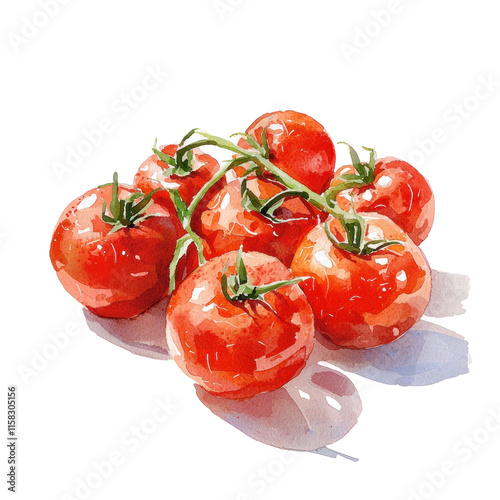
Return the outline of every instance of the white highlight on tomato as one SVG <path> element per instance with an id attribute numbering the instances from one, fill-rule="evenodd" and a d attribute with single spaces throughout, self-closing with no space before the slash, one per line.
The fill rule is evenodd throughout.
<path id="1" fill-rule="evenodd" d="M 363 193 L 362 198 L 367 201 L 371 201 L 373 197 L 373 195 L 371 191 L 368 190 Z"/>
<path id="2" fill-rule="evenodd" d="M 202 292 L 206 290 L 205 286 L 202 287 L 194 289 L 192 295 L 190 299 L 190 303 L 192 301 L 197 301 L 199 298 Z"/>
<path id="3" fill-rule="evenodd" d="M 314 259 L 320 264 L 325 267 L 329 269 L 333 268 L 333 263 L 326 251 L 322 250 L 317 252 L 314 255 Z"/>
<path id="4" fill-rule="evenodd" d="M 275 123 L 268 126 L 269 131 L 270 130 L 277 131 L 283 131 L 284 129 L 282 125 L 278 123 Z"/>
<path id="5" fill-rule="evenodd" d="M 388 259 L 386 258 L 376 258 L 375 261 L 377 264 L 382 265 L 387 265 L 388 263 Z"/>
<path id="6" fill-rule="evenodd" d="M 205 306 L 202 308 L 202 312 L 207 312 L 215 308 L 216 307 L 215 303 L 213 303 L 207 306 Z"/>
<path id="7" fill-rule="evenodd" d="M 78 230 L 78 234 L 81 234 L 86 233 L 91 231 L 91 228 L 89 227 L 86 228 L 81 230 Z"/>
<path id="8" fill-rule="evenodd" d="M 230 193 L 226 193 L 226 194 L 223 199 L 221 203 L 221 209 L 224 210 L 229 206 L 230 200 Z"/>
<path id="9" fill-rule="evenodd" d="M 402 282 L 405 282 L 407 280 L 407 276 L 404 270 L 402 270 L 396 274 L 396 279 Z"/>
<path id="10" fill-rule="evenodd" d="M 377 184 L 383 187 L 387 187 L 391 185 L 393 181 L 392 180 L 389 176 L 382 176 L 377 180 Z"/>
<path id="11" fill-rule="evenodd" d="M 341 410 L 341 406 L 337 400 L 329 396 L 326 396 L 326 399 L 329 405 L 334 408 L 338 410 Z"/>
<path id="12" fill-rule="evenodd" d="M 375 240 L 383 238 L 383 233 L 377 228 L 371 228 L 368 233 L 368 238 L 371 240 Z"/>
<path id="13" fill-rule="evenodd" d="M 81 201 L 77 207 L 78 210 L 81 210 L 89 208 L 93 206 L 97 199 L 97 195 L 95 193 L 85 198 Z"/>
<path id="14" fill-rule="evenodd" d="M 310 395 L 306 393 L 299 389 L 298 391 L 301 398 L 308 400 L 310 400 Z"/>
<path id="15" fill-rule="evenodd" d="M 161 181 L 162 186 L 167 189 L 178 189 L 180 186 L 180 184 L 175 182 L 165 182 Z"/>

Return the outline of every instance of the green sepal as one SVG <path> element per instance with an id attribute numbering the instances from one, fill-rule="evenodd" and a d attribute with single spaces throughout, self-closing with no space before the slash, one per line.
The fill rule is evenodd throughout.
<path id="1" fill-rule="evenodd" d="M 256 150 L 262 153 L 263 153 L 262 148 L 259 144 L 253 137 L 246 133 L 238 133 L 230 134 L 230 138 L 237 137 L 235 136 L 240 136 L 244 138 L 249 145 Z"/>
<path id="2" fill-rule="evenodd" d="M 361 252 L 361 255 L 369 255 L 382 249 L 394 245 L 398 245 L 404 244 L 400 241 L 396 240 L 391 240 L 381 239 L 379 240 L 373 240 L 365 243 Z"/>
<path id="3" fill-rule="evenodd" d="M 173 157 L 157 149 L 157 139 L 155 139 L 154 145 L 152 149 L 153 152 L 158 156 L 160 160 L 174 168 L 177 168 L 177 165 Z"/>
<path id="4" fill-rule="evenodd" d="M 185 135 L 181 141 L 179 145 L 179 148 L 183 147 L 186 141 L 192 137 L 194 135 L 201 129 L 198 128 L 194 128 Z"/>
<path id="5" fill-rule="evenodd" d="M 236 301 L 255 300 L 265 302 L 264 294 L 268 293 L 283 287 L 296 284 L 308 278 L 302 277 L 291 280 L 286 280 L 274 282 L 264 285 L 255 286 L 249 278 L 247 273 L 243 258 L 243 251 L 241 246 L 238 252 L 236 264 L 236 273 L 227 277 L 228 261 L 222 271 L 221 280 L 221 287 L 224 297 L 229 301 Z"/>
<path id="6" fill-rule="evenodd" d="M 294 221 L 304 220 L 304 218 L 280 219 L 274 215 L 275 211 L 280 207 L 286 198 L 293 197 L 301 197 L 306 200 L 309 198 L 308 194 L 302 191 L 287 189 L 268 199 L 262 200 L 249 189 L 247 185 L 247 179 L 244 177 L 241 187 L 241 203 L 243 208 L 248 211 L 256 211 L 272 222 L 278 224 Z"/>
<path id="7" fill-rule="evenodd" d="M 104 200 L 102 207 L 102 221 L 113 226 L 111 233 L 115 232 L 121 229 L 134 227 L 141 222 L 152 217 L 160 216 L 160 214 L 143 214 L 151 204 L 153 196 L 159 189 L 153 191 L 145 195 L 142 193 L 134 193 L 125 199 L 119 199 L 118 194 L 119 188 L 118 175 L 115 171 L 113 178 L 112 198 L 109 208 L 110 216 L 106 213 L 108 208 Z M 135 202 L 140 199 L 138 203 Z"/>
<path id="8" fill-rule="evenodd" d="M 402 244 L 402 241 L 394 240 L 380 239 L 378 240 L 364 241 L 365 223 L 363 219 L 363 223 L 356 226 L 353 218 L 348 222 L 341 221 L 342 225 L 347 234 L 348 242 L 341 242 L 333 235 L 328 226 L 328 220 L 323 225 L 325 232 L 330 241 L 338 248 L 342 250 L 347 251 L 356 255 L 366 256 L 393 245 Z M 361 235 L 362 240 L 360 242 L 358 237 Z"/>
<path id="9" fill-rule="evenodd" d="M 355 188 L 360 188 L 373 183 L 375 178 L 374 173 L 377 158 L 375 150 L 371 148 L 363 147 L 365 150 L 370 152 L 370 159 L 368 163 L 362 163 L 356 151 L 347 142 L 339 142 L 339 144 L 344 144 L 349 148 L 352 164 L 357 173 L 355 174 L 343 174 L 339 177 L 343 182 L 332 188 L 327 189 L 323 194 L 323 195 L 329 206 L 333 207 L 336 203 L 336 199 L 339 193 L 343 191 Z"/>

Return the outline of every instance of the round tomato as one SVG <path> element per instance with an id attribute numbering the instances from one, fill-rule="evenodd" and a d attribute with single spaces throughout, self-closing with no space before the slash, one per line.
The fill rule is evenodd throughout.
<path id="1" fill-rule="evenodd" d="M 266 128 L 265 136 L 269 149 L 269 160 L 283 171 L 315 192 L 322 193 L 328 186 L 333 177 L 336 158 L 335 147 L 330 137 L 322 125 L 312 118 L 305 114 L 293 111 L 280 111 L 262 115 L 245 131 L 262 146 L 264 128 Z M 240 147 L 249 148 L 248 142 L 242 138 L 239 143 Z"/>
<path id="2" fill-rule="evenodd" d="M 147 199 L 140 205 L 143 194 L 138 189 L 118 184 L 116 179 L 116 184 L 103 186 L 89 191 L 69 204 L 58 221 L 51 241 L 50 258 L 59 279 L 66 290 L 76 299 L 91 311 L 103 317 L 124 318 L 132 317 L 144 311 L 167 294 L 169 283 L 169 265 L 172 259 L 177 239 L 184 233 L 177 217 L 161 206 Z M 125 211 L 129 211 L 130 226 L 126 220 Z M 116 198 L 123 203 L 116 203 Z"/>
<path id="3" fill-rule="evenodd" d="M 300 198 L 287 198 L 274 212 L 275 217 L 286 222 L 274 222 L 256 211 L 242 208 L 242 179 L 236 179 L 220 190 L 208 204 L 206 209 L 201 215 L 201 223 L 198 233 L 205 240 L 207 247 L 207 254 L 212 257 L 236 250 L 243 246 L 244 251 L 253 251 L 265 253 L 279 259 L 289 268 L 296 248 L 305 234 L 316 225 L 319 211 Z M 267 200 L 277 195 L 284 190 L 282 186 L 271 180 L 254 177 L 247 180 L 247 188 L 260 200 Z"/>
<path id="4" fill-rule="evenodd" d="M 223 274 L 230 275 L 236 272 L 239 252 L 231 252 L 209 261 L 188 276 L 173 293 L 167 311 L 167 338 L 176 362 L 185 373 L 212 394 L 231 399 L 241 399 L 277 389 L 301 372 L 312 349 L 314 340 L 314 321 L 311 308 L 298 284 L 288 284 L 263 294 L 259 299 L 228 299 L 222 285 Z M 277 259 L 263 254 L 251 252 L 242 254 L 248 284 L 250 288 L 293 279 L 290 271 Z"/>
<path id="5" fill-rule="evenodd" d="M 416 169 L 406 162 L 392 157 L 387 157 L 377 161 L 374 171 L 374 182 L 366 186 L 341 192 L 337 197 L 338 204 L 346 211 L 353 201 L 355 210 L 359 212 L 376 212 L 388 217 L 406 232 L 417 245 L 426 239 L 433 225 L 435 204 L 433 193 L 427 181 Z M 341 176 L 355 174 L 355 168 L 350 165 L 337 169 L 331 188 L 343 182 Z"/>
<path id="6" fill-rule="evenodd" d="M 374 347 L 394 341 L 402 335 L 420 319 L 429 301 L 431 285 L 430 269 L 423 253 L 407 235 L 391 220 L 378 214 L 366 214 L 365 244 L 385 239 L 399 242 L 365 255 L 357 255 L 341 249 L 330 240 L 322 226 L 318 226 L 306 236 L 297 250 L 291 268 L 295 276 L 312 276 L 301 284 L 314 312 L 317 330 L 329 338 L 337 345 L 354 349 Z M 338 241 L 345 241 L 345 232 L 337 219 L 329 219 L 326 226 Z"/>
<path id="7" fill-rule="evenodd" d="M 171 168 L 155 154 L 146 159 L 140 167 L 134 178 L 134 185 L 146 194 L 159 189 L 153 196 L 156 202 L 165 206 L 171 213 L 175 213 L 175 209 L 168 192 L 169 189 L 176 189 L 185 203 L 189 205 L 193 199 L 207 182 L 219 171 L 219 164 L 216 159 L 197 148 L 193 150 L 191 164 L 192 171 L 187 175 L 183 176 L 173 173 L 169 175 L 163 175 Z M 197 207 L 192 221 L 193 227 L 197 227 L 199 216 L 206 206 L 207 202 L 226 184 L 223 177 L 219 182 L 214 185 Z M 168 145 L 158 148 L 161 152 L 174 157 L 178 149 L 178 145 Z"/>

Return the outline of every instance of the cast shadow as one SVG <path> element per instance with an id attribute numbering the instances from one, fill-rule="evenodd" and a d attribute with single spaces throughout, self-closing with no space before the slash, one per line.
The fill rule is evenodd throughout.
<path id="1" fill-rule="evenodd" d="M 99 336 L 112 343 L 137 355 L 143 356 L 155 359 L 167 360 L 171 359 L 166 339 L 166 310 L 168 303 L 168 297 L 159 302 L 143 313 L 131 319 L 116 319 L 99 317 L 91 312 L 84 308 L 83 311 L 88 327 Z"/>
<path id="2" fill-rule="evenodd" d="M 171 359 L 168 350 L 165 334 L 166 319 L 165 313 L 168 302 L 168 298 L 161 301 L 142 314 L 133 319 L 116 319 L 102 318 L 85 309 L 83 310 L 89 328 L 101 337 L 110 342 L 135 354 L 156 359 Z M 440 272 L 433 270 L 432 275 L 433 282 L 430 302 L 425 312 L 425 316 L 438 318 L 463 314 L 465 310 L 462 303 L 468 296 L 471 282 L 467 276 Z"/>
<path id="3" fill-rule="evenodd" d="M 414 327 L 393 343 L 366 350 L 353 350 L 341 348 L 332 344 L 329 340 L 318 334 L 316 348 L 312 355 L 317 362 L 321 361 L 330 363 L 344 370 L 384 384 L 406 386 L 421 386 L 430 385 L 468 373 L 469 359 L 468 342 L 462 337 L 456 333 L 429 322 L 419 321 Z"/>
<path id="4" fill-rule="evenodd" d="M 449 317 L 464 314 L 466 311 L 462 303 L 468 298 L 471 286 L 470 278 L 465 275 L 447 273 L 433 270 L 431 271 L 432 281 L 431 296 L 430 301 L 424 313 L 428 317 L 438 318 Z"/>
<path id="5" fill-rule="evenodd" d="M 362 409 L 360 397 L 353 383 L 343 374 L 333 369 L 309 363 L 297 377 L 276 391 L 261 394 L 246 400 L 228 400 L 210 394 L 200 386 L 195 384 L 196 391 L 200 401 L 216 415 L 253 439 L 278 448 L 301 451 L 311 451 L 332 457 L 339 455 L 352 460 L 356 459 L 325 448 L 345 436 L 357 422 Z"/>

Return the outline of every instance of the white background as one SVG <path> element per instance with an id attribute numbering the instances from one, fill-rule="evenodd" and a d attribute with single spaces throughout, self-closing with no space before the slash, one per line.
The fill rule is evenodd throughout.
<path id="1" fill-rule="evenodd" d="M 429 499 L 497 498 L 500 432 L 490 434 L 466 461 L 452 450 L 464 437 L 483 427 L 490 411 L 498 411 L 498 150 L 500 100 L 499 35 L 496 4 L 490 0 L 440 2 L 402 0 L 388 22 L 374 21 L 373 15 L 396 4 L 388 1 L 222 0 L 217 10 L 212 0 L 176 1 L 67 0 L 42 28 L 24 28 L 41 10 L 36 0 L 3 2 L 0 15 L 2 65 L 1 128 L 2 209 L 0 219 L 2 338 L 2 392 L 8 385 L 17 384 L 19 409 L 18 499 L 64 499 L 64 493 L 74 497 L 78 479 L 86 480 L 93 464 L 120 450 L 125 459 L 90 498 L 208 499 L 342 498 L 384 500 L 408 500 L 446 460 L 456 464 L 456 472 L 439 488 L 421 490 Z M 472 355 L 471 373 L 430 387 L 406 388 L 369 383 L 359 388 L 365 408 L 357 427 L 332 448 L 360 458 L 358 463 L 304 453 L 296 455 L 272 481 L 252 482 L 259 470 L 282 459 L 278 450 L 256 442 L 214 416 L 197 400 L 191 383 L 173 364 L 133 356 L 96 336 L 84 324 L 80 308 L 61 287 L 47 257 L 52 229 L 65 204 L 94 186 L 110 181 L 115 169 L 129 183 L 156 136 L 162 144 L 178 141 L 190 128 L 201 127 L 221 136 L 244 129 L 262 112 L 291 108 L 311 114 L 326 127 L 334 140 L 376 147 L 379 154 L 421 161 L 416 142 L 430 139 L 436 127 L 446 134 L 434 149 L 428 145 L 424 161 L 415 162 L 430 181 L 435 192 L 437 214 L 433 231 L 422 247 L 435 270 L 466 274 L 473 280 L 466 315 L 449 318 L 438 323 L 467 337 Z M 121 436 L 153 413 L 156 397 L 169 397 L 179 408 L 134 452 L 122 445 Z M 54 174 L 54 162 L 65 162 L 67 148 L 76 146 L 103 118 L 113 121 L 113 129 L 83 160 L 60 179 Z M 33 377 L 23 381 L 19 366 L 30 366 L 35 355 L 51 342 L 50 336 L 77 322 L 80 333 Z M 170 73 L 133 108 L 124 109 L 116 103 L 143 81 L 149 67 Z M 498 83 L 476 107 L 473 97 L 481 77 Z M 454 119 L 453 107 L 466 101 L 470 111 L 468 118 Z M 359 44 L 349 61 L 341 43 Z M 347 162 L 345 151 L 339 147 L 339 163 Z"/>

